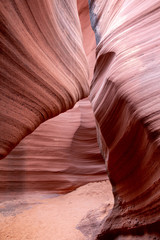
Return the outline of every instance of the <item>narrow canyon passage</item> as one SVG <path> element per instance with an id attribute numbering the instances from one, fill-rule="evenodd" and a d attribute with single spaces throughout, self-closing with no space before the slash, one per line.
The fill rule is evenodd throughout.
<path id="1" fill-rule="evenodd" d="M 77 0 L 2 0 L 0 4 L 1 22 L 1 39 L 0 120 L 0 233 L 0 239 L 17 240 L 28 239 L 45 240 L 91 240 L 160 239 L 160 83 L 159 79 L 160 75 L 160 4 L 159 0 L 149 1 L 129 0 Z"/>

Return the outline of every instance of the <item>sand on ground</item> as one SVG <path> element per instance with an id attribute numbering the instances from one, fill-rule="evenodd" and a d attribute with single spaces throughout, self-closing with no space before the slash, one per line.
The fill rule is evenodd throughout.
<path id="1" fill-rule="evenodd" d="M 113 204 L 113 197 L 112 193 L 111 186 L 108 180 L 100 182 L 90 183 L 81 187 L 70 193 L 64 195 L 56 196 L 49 195 L 43 196 L 37 195 L 35 194 L 22 196 L 17 199 L 6 201 L 0 203 L 0 240 L 87 240 L 85 236 L 76 228 L 77 224 L 86 216 L 88 211 L 92 210 L 97 209 L 107 202 L 108 206 L 107 212 L 112 208 Z"/>

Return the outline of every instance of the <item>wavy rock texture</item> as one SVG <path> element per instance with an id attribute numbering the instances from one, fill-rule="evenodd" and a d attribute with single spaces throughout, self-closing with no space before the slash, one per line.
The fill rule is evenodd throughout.
<path id="1" fill-rule="evenodd" d="M 160 62 L 160 1 L 141 1 L 135 0 L 127 1 L 123 0 L 111 1 L 90 1 L 90 9 L 92 25 L 96 35 L 97 44 L 97 58 L 94 77 L 91 87 L 91 99 L 97 122 L 98 133 L 101 150 L 106 161 L 107 169 L 113 188 L 115 200 L 115 204 L 111 214 L 105 221 L 99 234 L 96 239 L 126 239 L 130 235 L 141 235 L 141 238 L 148 239 L 147 234 L 151 234 L 152 238 L 158 239 L 159 226 L 160 200 L 160 104 L 160 70 L 159 66 Z"/>
<path id="2" fill-rule="evenodd" d="M 0 157 L 3 158 L 20 142 L 20 140 L 33 131 L 43 122 L 48 119 L 53 117 L 66 110 L 73 107 L 78 100 L 88 95 L 88 67 L 83 47 L 81 30 L 76 1 L 71 0 L 67 1 L 51 0 L 30 0 L 26 1 L 16 0 L 2 0 L 0 4 L 1 18 L 1 75 L 1 87 L 0 96 L 2 100 L 0 106 L 0 110 L 1 126 L 0 130 L 1 134 L 0 139 Z"/>
<path id="3" fill-rule="evenodd" d="M 13 31 L 13 36 L 17 39 L 7 39 L 9 35 L 5 35 L 4 43 L 10 40 L 10 45 L 11 51 L 9 56 L 5 51 L 6 57 L 4 73 L 8 78 L 5 86 L 7 106 L 12 103 L 8 100 L 13 97 L 12 104 L 16 105 L 15 114 L 11 116 L 12 112 L 13 105 L 7 108 L 9 116 L 7 117 L 4 113 L 2 128 L 5 131 L 1 137 L 7 138 L 7 144 L 12 141 L 12 134 L 16 134 L 12 129 L 10 136 L 5 134 L 14 126 L 8 125 L 8 118 L 11 117 L 13 125 L 18 120 L 20 124 L 26 117 L 36 128 L 35 116 L 33 117 L 33 109 L 43 116 L 43 111 L 46 111 L 45 119 L 40 118 L 39 123 L 56 114 L 50 105 L 56 104 L 63 105 L 59 112 L 64 111 L 76 102 L 67 97 L 73 95 L 78 98 L 83 97 L 82 90 L 86 92 L 87 86 L 86 79 L 90 85 L 93 74 L 93 67 L 95 63 L 95 48 L 96 46 L 94 34 L 90 24 L 88 1 L 78 1 L 78 11 L 81 23 L 81 30 L 79 25 L 77 18 L 77 10 L 74 1 L 69 2 L 65 1 L 58 1 L 53 3 L 50 1 L 38 2 L 38 8 L 41 13 L 37 13 L 36 2 L 27 1 L 27 3 L 20 1 L 6 1 L 3 3 L 4 13 L 4 18 L 11 24 L 5 31 Z M 59 116 L 44 123 L 30 135 L 21 141 L 19 145 L 5 158 L 1 161 L 0 168 L 0 190 L 2 194 L 21 193 L 35 190 L 60 193 L 70 191 L 81 185 L 93 181 L 103 180 L 107 178 L 105 171 L 104 161 L 100 153 L 97 142 L 95 122 L 90 102 L 86 99 L 81 101 L 71 110 Z M 8 62 L 17 49 L 17 45 L 21 39 L 21 54 L 25 54 L 32 55 L 34 49 L 34 57 L 31 61 L 26 63 L 27 59 L 19 54 L 16 59 L 20 65 L 14 65 L 11 73 L 17 74 L 18 71 L 17 79 L 10 79 L 6 70 L 7 65 L 10 70 L 13 64 Z M 87 71 L 87 65 L 85 61 L 84 53 L 83 46 L 84 46 L 89 65 L 90 78 L 88 78 Z M 53 95 L 58 87 L 62 90 L 54 102 Z M 14 15 L 17 17 L 17 29 L 13 26 L 16 22 L 12 23 Z M 18 132 L 14 139 L 18 142 L 20 140 Z M 21 127 L 17 124 L 15 127 L 22 131 Z M 65 12 L 63 17 L 58 10 Z M 81 39 L 81 31 L 83 34 L 83 45 Z M 26 44 L 26 35 L 30 41 Z M 14 93 L 12 90 L 12 85 L 10 82 L 14 84 Z M 16 111 L 20 111 L 20 119 Z M 30 67 L 30 76 L 27 72 Z M 44 73 L 39 69 L 43 67 Z M 26 97 L 20 95 L 21 91 Z M 25 109 L 28 105 L 31 109 Z M 23 81 L 20 88 L 18 85 Z M 4 129 L 5 120 L 7 124 Z M 19 35 L 17 37 L 17 31 L 19 31 Z M 15 94 L 19 94 L 19 99 Z M 36 67 L 32 65 L 36 63 Z M 24 104 L 24 108 L 20 107 Z M 63 102 L 60 100 L 64 98 Z"/>
<path id="4" fill-rule="evenodd" d="M 77 102 L 74 108 L 54 118 L 49 120 L 42 124 L 31 134 L 24 138 L 16 148 L 5 158 L 0 163 L 0 193 L 3 195 L 8 195 L 9 193 L 20 194 L 35 190 L 42 191 L 60 193 L 64 193 L 72 190 L 79 186 L 89 182 L 103 180 L 107 178 L 104 161 L 99 151 L 97 140 L 95 125 L 95 121 L 90 103 L 88 99 Z"/>
<path id="5" fill-rule="evenodd" d="M 5 157 L 28 133 L 34 132 L 23 140 L 1 164 L 2 180 L 0 189 L 8 191 L 14 187 L 27 190 L 32 189 L 50 190 L 55 188 L 57 192 L 69 191 L 86 182 L 105 178 L 104 165 L 99 153 L 96 141 L 95 124 L 89 102 L 83 101 L 77 104 L 74 109 L 43 124 L 35 131 L 39 124 L 73 107 L 78 100 L 88 95 L 88 86 L 91 80 L 93 67 L 95 63 L 95 43 L 89 22 L 88 8 L 85 0 L 78 1 L 78 12 L 75 0 L 56 1 L 47 0 L 37 1 L 3 0 L 0 4 L 2 19 L 2 33 L 1 37 L 2 53 L 1 63 L 2 67 L 0 115 L 2 119 L 1 130 L 1 157 Z M 111 213 L 103 222 L 99 233 L 92 239 L 121 239 L 148 238 L 158 239 L 160 203 L 160 85 L 159 77 L 160 73 L 159 65 L 160 61 L 160 4 L 158 0 L 151 1 L 125 0 L 89 0 L 91 24 L 96 36 L 96 62 L 90 97 L 96 120 L 99 146 L 105 160 L 109 177 L 112 184 L 115 201 L 114 207 Z M 89 67 L 86 60 L 85 53 L 88 59 Z M 91 77 L 88 79 L 88 69 Z M 55 166 L 50 167 L 53 161 Z M 81 26 L 83 34 L 82 41 Z M 43 176 L 44 181 L 40 182 Z"/>

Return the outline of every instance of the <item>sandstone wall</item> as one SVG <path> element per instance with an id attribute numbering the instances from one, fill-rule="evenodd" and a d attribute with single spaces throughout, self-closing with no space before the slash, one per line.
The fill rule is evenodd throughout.
<path id="1" fill-rule="evenodd" d="M 96 35 L 97 43 L 96 55 L 97 57 L 94 76 L 91 87 L 91 92 L 90 97 L 97 122 L 100 146 L 106 161 L 107 169 L 108 174 L 113 187 L 113 192 L 115 199 L 115 205 L 111 214 L 104 224 L 100 234 L 96 239 L 113 239 L 120 234 L 125 235 L 158 232 L 160 205 L 159 198 L 160 200 L 160 80 L 159 82 L 160 70 L 159 66 L 160 62 L 160 5 L 159 1 L 139 1 L 135 0 L 127 1 L 123 0 L 117 1 L 90 1 L 90 10 L 92 25 Z M 147 239 L 145 235 L 143 239 Z"/>

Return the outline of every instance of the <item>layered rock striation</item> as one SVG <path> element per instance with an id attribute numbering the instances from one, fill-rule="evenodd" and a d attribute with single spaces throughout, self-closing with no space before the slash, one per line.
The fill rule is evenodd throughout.
<path id="1" fill-rule="evenodd" d="M 144 1 L 140 2 L 135 0 L 129 1 L 121 1 L 90 1 L 90 9 L 92 25 L 96 35 L 97 43 L 97 58 L 90 96 L 96 119 L 101 150 L 106 161 L 107 169 L 108 174 L 113 187 L 113 192 L 115 199 L 115 204 L 111 214 L 104 222 L 100 233 L 96 239 L 114 239 L 120 235 L 122 240 L 127 235 L 142 235 L 155 233 L 154 238 L 159 231 L 160 195 L 160 88 L 160 80 L 159 82 L 160 71 L 159 67 L 160 59 L 159 44 L 160 46 L 160 5 L 159 1 Z M 144 235 L 144 240 L 148 236 Z"/>
<path id="2" fill-rule="evenodd" d="M 106 177 L 104 169 L 104 164 L 97 145 L 95 128 L 97 131 L 99 148 L 105 160 L 108 174 L 112 185 L 115 203 L 111 213 L 102 222 L 99 230 L 91 239 L 118 239 L 139 238 L 146 239 L 150 237 L 158 239 L 159 230 L 160 196 L 160 74 L 159 66 L 160 62 L 160 4 L 158 0 L 151 1 L 125 0 L 89 0 L 89 10 L 85 0 L 78 1 L 78 9 L 75 1 L 44 0 L 38 1 L 2 0 L 0 6 L 2 19 L 1 30 L 1 46 L 2 50 L 1 65 L 1 89 L 0 94 L 2 101 L 0 107 L 1 126 L 0 147 L 1 158 L 5 157 L 21 140 L 21 143 L 1 163 L 1 190 L 7 191 L 15 186 L 20 189 L 32 189 L 50 190 L 54 187 L 57 192 L 69 191 L 86 182 L 101 180 Z M 89 101 L 85 100 L 79 103 L 71 110 L 60 116 L 56 116 L 73 107 L 75 103 L 89 94 L 89 88 L 94 64 L 95 68 L 89 96 L 96 120 L 96 126 Z M 57 117 L 44 123 L 38 128 L 41 123 L 55 116 Z M 96 44 L 91 26 L 95 32 Z M 34 132 L 23 140 L 30 132 Z M 89 23 L 89 11 L 90 15 L 91 25 Z"/>
<path id="3" fill-rule="evenodd" d="M 78 102 L 76 106 L 71 110 L 53 119 L 46 121 L 46 120 L 72 107 L 80 99 L 88 94 L 88 87 L 91 81 L 93 74 L 93 69 L 95 62 L 95 48 L 96 46 L 94 34 L 90 24 L 88 1 L 78 1 L 78 5 L 73 1 L 25 1 L 5 1 L 0 4 L 2 4 L 2 59 L 2 99 L 1 112 L 2 116 L 1 155 L 3 157 L 25 136 L 34 130 L 40 123 L 45 122 L 30 135 L 21 141 L 19 145 L 5 158 L 1 161 L 0 168 L 0 188 L 1 194 L 18 193 L 24 193 L 28 191 L 42 191 L 61 193 L 67 192 L 72 190 L 79 186 L 92 181 L 97 181 L 106 179 L 105 166 L 97 144 L 95 122 L 91 105 L 88 99 Z"/>
<path id="4" fill-rule="evenodd" d="M 95 122 L 91 105 L 88 99 L 84 99 L 77 103 L 74 108 L 54 118 L 47 121 L 39 126 L 34 132 L 23 139 L 7 157 L 1 160 L 0 165 L 0 195 L 17 194 L 22 194 L 35 191 L 51 193 L 64 193 L 69 192 L 82 185 L 90 182 L 103 180 L 107 178 L 104 162 L 99 150 L 96 133 Z"/>
<path id="5" fill-rule="evenodd" d="M 42 122 L 59 114 L 73 107 L 77 101 L 87 96 L 89 92 L 88 81 L 88 66 L 83 47 L 81 29 L 76 1 L 42 0 L 27 1 L 13 0 L 4 0 L 0 2 L 1 20 L 1 88 L 0 95 L 2 100 L 0 106 L 0 110 L 1 126 L 0 130 L 1 134 L 0 139 L 0 154 L 1 158 L 5 157 L 24 137 L 35 130 Z"/>

